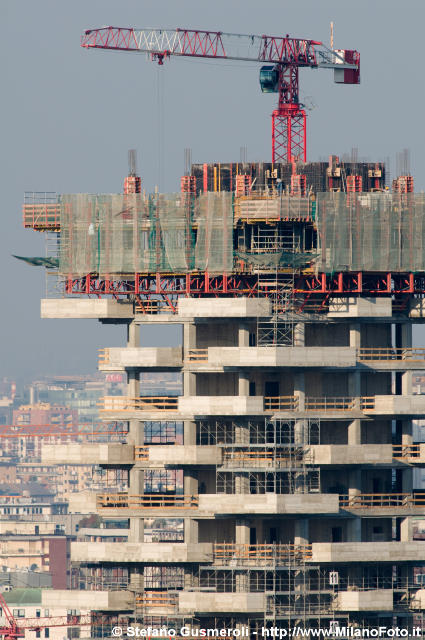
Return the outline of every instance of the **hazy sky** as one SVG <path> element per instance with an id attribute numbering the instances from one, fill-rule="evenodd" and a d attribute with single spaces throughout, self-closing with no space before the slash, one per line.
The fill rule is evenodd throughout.
<path id="1" fill-rule="evenodd" d="M 83 373 L 95 371 L 98 347 L 123 344 L 124 328 L 105 327 L 94 321 L 39 320 L 39 301 L 44 291 L 44 271 L 40 268 L 30 268 L 10 255 L 44 255 L 43 236 L 21 228 L 21 208 L 24 191 L 89 192 L 120 192 L 127 169 L 127 149 L 137 148 L 140 175 L 148 192 L 157 184 L 162 191 L 177 191 L 183 168 L 183 149 L 190 146 L 194 161 L 238 161 L 240 146 L 248 146 L 248 160 L 270 160 L 270 116 L 276 97 L 261 94 L 258 83 L 259 65 L 170 60 L 161 69 L 142 55 L 87 51 L 78 46 L 84 29 L 104 26 L 181 27 L 312 38 L 329 43 L 329 21 L 335 22 L 335 47 L 357 49 L 361 52 L 361 86 L 334 86 L 332 72 L 307 70 L 301 73 L 301 96 L 317 106 L 308 114 L 308 159 L 314 160 L 358 147 L 360 156 L 374 161 L 392 157 L 404 147 L 410 148 L 416 189 L 425 189 L 423 54 L 423 31 L 425 7 L 424 0 L 358 0 L 355 4 L 344 0 L 270 0 L 266 3 L 252 0 L 72 0 L 0 0 L 2 77 L 0 170 L 3 202 L 0 265 L 3 274 L 0 352 L 0 376 L 27 377 L 47 373 Z"/>

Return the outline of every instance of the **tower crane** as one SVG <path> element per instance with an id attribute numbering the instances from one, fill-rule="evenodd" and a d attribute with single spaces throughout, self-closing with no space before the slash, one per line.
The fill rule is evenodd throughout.
<path id="1" fill-rule="evenodd" d="M 0 592 L 0 607 L 2 615 L 6 622 L 6 626 L 0 626 L 0 637 L 5 640 L 14 640 L 25 637 L 25 631 L 37 631 L 43 628 L 77 626 L 91 626 L 95 620 L 93 614 L 58 616 L 46 617 L 24 618 L 19 618 L 19 623 L 15 618 L 12 613 L 2 594 Z"/>
<path id="2" fill-rule="evenodd" d="M 306 162 L 306 114 L 299 97 L 299 68 L 334 69 L 334 82 L 342 84 L 360 84 L 360 54 L 354 50 L 330 49 L 321 42 L 312 40 L 279 36 L 237 34 L 214 31 L 183 29 L 146 29 L 124 28 L 110 26 L 85 31 L 81 39 L 81 46 L 90 49 L 101 49 L 130 52 L 144 52 L 160 65 L 173 56 L 180 56 L 198 59 L 214 59 L 263 63 L 260 72 L 260 86 L 263 93 L 278 93 L 278 104 L 272 115 L 272 162 Z"/>

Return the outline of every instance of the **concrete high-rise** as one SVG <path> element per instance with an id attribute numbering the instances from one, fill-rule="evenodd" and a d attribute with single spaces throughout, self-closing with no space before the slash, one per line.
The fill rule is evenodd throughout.
<path id="1" fill-rule="evenodd" d="M 99 368 L 128 373 L 128 395 L 104 397 L 101 408 L 103 419 L 128 422 L 127 443 L 46 446 L 45 455 L 60 462 L 89 462 L 129 471 L 129 493 L 93 495 L 93 507 L 101 516 L 130 518 L 128 543 L 72 543 L 71 557 L 95 592 L 44 592 L 46 606 L 52 598 L 75 609 L 83 602 L 106 615 L 116 614 L 145 626 L 245 629 L 254 637 L 265 627 L 380 626 L 410 628 L 421 623 L 425 600 L 421 566 L 425 566 L 423 543 L 412 538 L 412 518 L 425 514 L 425 495 L 413 489 L 413 468 L 425 465 L 425 446 L 412 441 L 412 419 L 425 414 L 425 398 L 412 394 L 411 371 L 425 368 L 425 350 L 412 347 L 412 326 L 425 318 L 423 232 L 425 228 L 425 198 L 417 194 L 384 192 L 383 167 L 348 166 L 333 159 L 327 168 L 317 164 L 316 172 L 329 190 L 314 193 L 301 166 L 285 180 L 277 169 L 227 166 L 227 182 L 243 190 L 234 195 L 222 192 L 202 193 L 195 180 L 187 183 L 191 189 L 172 199 L 159 195 L 148 201 L 140 194 L 117 196 L 76 196 L 59 199 L 61 248 L 58 268 L 68 297 L 42 300 L 42 316 L 92 318 L 126 327 L 126 346 L 103 351 Z M 181 396 L 146 397 L 139 385 L 140 372 L 180 371 L 184 388 Z M 177 347 L 140 347 L 140 335 L 146 326 L 165 327 L 176 323 L 182 326 L 182 344 Z M 167 518 L 169 534 L 145 542 L 146 519 Z M 113 570 L 127 568 L 128 589 L 114 591 Z M 204 168 L 203 185 L 208 184 L 208 170 L 216 178 L 217 167 Z M 183 536 L 170 520 L 183 521 Z M 84 293 L 98 297 L 89 299 L 75 297 Z M 184 444 L 176 444 L 181 431 Z"/>

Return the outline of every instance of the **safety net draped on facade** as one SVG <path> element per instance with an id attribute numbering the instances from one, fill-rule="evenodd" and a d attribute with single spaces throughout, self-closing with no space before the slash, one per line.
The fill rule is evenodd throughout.
<path id="1" fill-rule="evenodd" d="M 319 271 L 425 271 L 425 194 L 364 193 L 360 194 L 319 193 L 315 203 L 306 198 L 279 197 L 268 201 L 252 198 L 242 198 L 234 204 L 232 192 L 208 192 L 192 200 L 185 194 L 157 194 L 147 197 L 140 194 L 104 194 L 100 195 L 78 194 L 60 196 L 61 214 L 61 230 L 59 272 L 65 275 L 155 273 L 183 273 L 194 270 L 215 273 L 231 273 L 236 263 L 241 259 L 252 268 L 290 266 L 297 269 L 309 266 Z M 317 231 L 317 245 L 308 253 L 290 256 L 287 252 L 250 256 L 233 246 L 233 228 L 241 219 L 254 223 L 265 218 L 274 224 L 280 220 L 315 220 Z"/>

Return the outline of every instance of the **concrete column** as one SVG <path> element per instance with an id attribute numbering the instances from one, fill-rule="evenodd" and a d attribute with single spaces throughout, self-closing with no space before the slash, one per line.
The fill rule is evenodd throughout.
<path id="1" fill-rule="evenodd" d="M 184 518 L 184 543 L 189 544 L 197 544 L 199 540 L 198 527 L 198 521 L 194 519 L 190 518 Z"/>
<path id="2" fill-rule="evenodd" d="M 244 371 L 240 371 L 239 374 L 239 385 L 238 390 L 239 396 L 249 396 L 249 377 L 248 373 Z"/>
<path id="3" fill-rule="evenodd" d="M 295 372 L 294 375 L 294 395 L 298 400 L 298 411 L 305 411 L 305 377 L 304 372 Z"/>
<path id="4" fill-rule="evenodd" d="M 412 528 L 412 521 L 410 517 L 406 517 L 402 519 L 401 518 L 400 527 L 400 541 L 407 542 L 408 542 L 412 541 L 413 537 Z"/>
<path id="5" fill-rule="evenodd" d="M 395 324 L 395 345 L 397 349 L 404 349 L 412 347 L 412 323 Z M 412 395 L 412 371 L 406 371 L 402 373 L 396 373 L 396 394 L 408 395 Z M 403 358 L 402 352 L 399 357 Z"/>
<path id="6" fill-rule="evenodd" d="M 353 348 L 359 349 L 361 345 L 361 324 L 357 322 L 358 323 L 350 323 L 349 332 L 349 339 L 350 343 L 349 346 Z"/>
<path id="7" fill-rule="evenodd" d="M 196 374 L 190 370 L 190 364 L 188 360 L 189 351 L 196 348 L 196 325 L 193 323 L 185 322 L 183 326 L 183 356 L 184 360 L 183 375 L 183 395 L 186 397 L 196 395 Z"/>
<path id="8" fill-rule="evenodd" d="M 187 566 L 188 565 L 185 565 L 183 571 L 184 569 L 184 588 L 185 590 L 189 590 L 195 588 L 199 586 L 199 580 L 195 573 L 194 572 L 191 565 Z"/>
<path id="9" fill-rule="evenodd" d="M 140 325 L 133 321 L 129 322 L 127 326 L 127 348 L 135 348 L 140 347 Z"/>
<path id="10" fill-rule="evenodd" d="M 347 521 L 347 542 L 362 542 L 362 525 L 361 518 L 357 517 L 353 517 Z"/>
<path id="11" fill-rule="evenodd" d="M 238 337 L 238 346 L 241 347 L 248 347 L 249 345 L 249 333 L 250 333 L 248 325 L 244 324 L 240 324 L 239 326 Z"/>
<path id="12" fill-rule="evenodd" d="M 294 545 L 305 545 L 309 544 L 309 520 L 306 518 L 300 518 L 295 520 L 294 525 Z"/>
<path id="13" fill-rule="evenodd" d="M 236 592 L 241 593 L 245 593 L 249 591 L 249 586 L 248 575 L 247 571 L 237 571 L 235 577 L 235 584 Z"/>
<path id="14" fill-rule="evenodd" d="M 183 441 L 184 445 L 196 445 L 196 422 L 187 420 L 184 420 L 184 439 Z"/>
<path id="15" fill-rule="evenodd" d="M 129 586 L 129 590 L 134 592 L 139 593 L 143 592 L 144 588 L 144 580 L 143 569 L 132 569 L 130 576 Z"/>
<path id="16" fill-rule="evenodd" d="M 348 479 L 349 485 L 348 490 L 349 496 L 353 496 L 361 494 L 361 469 L 355 469 L 348 472 Z"/>
<path id="17" fill-rule="evenodd" d="M 129 535 L 128 536 L 129 542 L 144 542 L 144 518 L 132 517 L 130 519 Z"/>
<path id="18" fill-rule="evenodd" d="M 234 434 L 235 444 L 248 444 L 250 436 L 249 431 L 249 424 L 238 424 L 236 423 L 234 427 Z"/>
<path id="19" fill-rule="evenodd" d="M 130 470 L 129 477 L 129 494 L 134 495 L 140 495 L 144 494 L 144 470 L 136 467 L 134 467 Z"/>
<path id="20" fill-rule="evenodd" d="M 305 347 L 305 323 L 303 322 L 299 322 L 301 323 L 296 323 L 294 327 L 294 338 L 293 343 L 295 347 Z"/>
<path id="21" fill-rule="evenodd" d="M 196 396 L 196 374 L 187 370 L 183 370 L 183 394 L 185 397 L 192 396 Z"/>
<path id="22" fill-rule="evenodd" d="M 307 434 L 308 425 L 306 420 L 296 420 L 294 427 L 294 444 L 303 445 L 308 443 L 308 432 Z"/>
<path id="23" fill-rule="evenodd" d="M 235 489 L 235 494 L 250 494 L 250 487 L 249 478 L 247 473 L 234 473 Z"/>
<path id="24" fill-rule="evenodd" d="M 127 395 L 132 398 L 136 398 L 140 396 L 140 373 L 134 370 L 129 370 L 127 378 Z"/>
<path id="25" fill-rule="evenodd" d="M 236 519 L 235 526 L 235 544 L 249 544 L 250 540 L 250 523 L 248 520 Z"/>
<path id="26" fill-rule="evenodd" d="M 357 419 L 349 423 L 347 433 L 347 440 L 349 445 L 357 445 L 361 444 L 361 420 Z"/>
<path id="27" fill-rule="evenodd" d="M 190 349 L 194 349 L 197 348 L 196 333 L 196 325 L 192 322 L 185 322 L 183 326 L 183 346 L 184 358 L 186 359 L 188 353 Z"/>
<path id="28" fill-rule="evenodd" d="M 184 495 L 198 495 L 198 481 L 197 472 L 193 470 L 184 470 L 184 478 L 183 482 L 184 486 Z"/>

